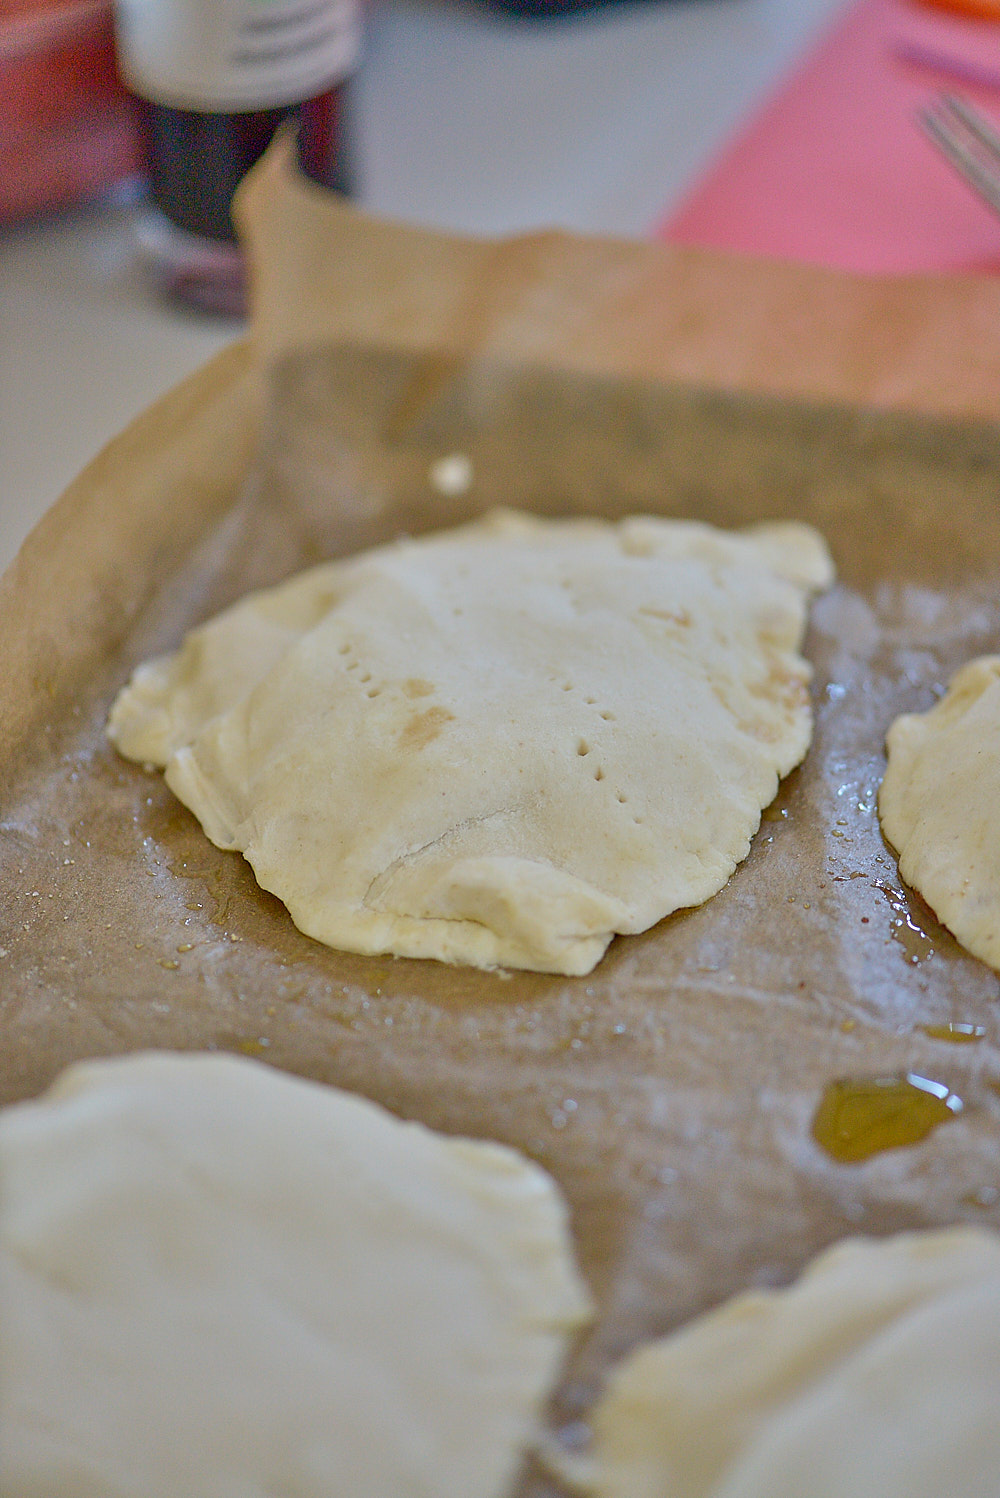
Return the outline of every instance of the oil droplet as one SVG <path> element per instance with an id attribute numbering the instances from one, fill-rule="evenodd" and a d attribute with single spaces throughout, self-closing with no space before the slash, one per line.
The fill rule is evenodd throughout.
<path id="1" fill-rule="evenodd" d="M 962 1110 L 962 1101 L 944 1084 L 913 1073 L 900 1076 L 835 1080 L 827 1086 L 813 1120 L 812 1133 L 816 1141 L 835 1159 L 843 1163 L 857 1163 L 885 1150 L 911 1145 L 921 1141 L 936 1127 Z"/>
<path id="2" fill-rule="evenodd" d="M 788 819 L 788 808 L 780 807 L 775 802 L 764 809 L 761 815 L 762 822 L 773 822 Z"/>
<path id="3" fill-rule="evenodd" d="M 873 880 L 873 884 L 885 897 L 896 917 L 890 922 L 890 935 L 903 948 L 910 963 L 919 964 L 933 956 L 935 949 L 932 939 L 913 918 L 907 899 L 903 892 L 880 880 Z"/>
<path id="4" fill-rule="evenodd" d="M 925 1025 L 918 1027 L 931 1038 L 956 1043 L 969 1043 L 981 1040 L 985 1035 L 985 1027 L 971 1023 L 959 1022 L 948 1022 L 944 1024 Z"/>
<path id="5" fill-rule="evenodd" d="M 891 937 L 903 948 L 910 963 L 915 965 L 927 960 L 934 955 L 934 948 L 925 932 L 907 915 L 893 921 L 890 928 Z"/>
<path id="6" fill-rule="evenodd" d="M 211 864 L 197 865 L 189 862 L 186 858 L 181 857 L 172 860 L 168 860 L 166 865 L 170 873 L 178 877 L 190 879 L 207 879 L 216 871 Z"/>
<path id="7" fill-rule="evenodd" d="M 249 1057 L 260 1055 L 269 1045 L 271 1041 L 263 1037 L 238 1040 L 233 1048 L 240 1053 Z"/>
<path id="8" fill-rule="evenodd" d="M 167 970 L 177 970 L 180 965 L 178 961 L 171 959 L 162 958 L 158 960 L 158 965 Z"/>
<path id="9" fill-rule="evenodd" d="M 215 925 L 225 925 L 232 901 L 232 893 L 225 888 L 226 871 L 222 868 L 208 864 L 199 865 L 182 858 L 167 862 L 166 867 L 170 873 L 180 878 L 204 883 L 206 892 L 214 907 L 208 918 Z M 193 912 L 205 909 L 203 902 L 193 901 L 185 903 L 185 908 Z"/>

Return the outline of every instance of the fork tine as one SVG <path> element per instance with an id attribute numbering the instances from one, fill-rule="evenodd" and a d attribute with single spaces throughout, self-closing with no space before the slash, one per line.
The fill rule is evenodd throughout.
<path id="1" fill-rule="evenodd" d="M 995 155 L 1000 165 L 1000 133 L 979 111 L 975 109 L 960 95 L 948 94 L 943 97 L 944 104 L 966 127 L 973 136 L 991 153 Z"/>
<path id="2" fill-rule="evenodd" d="M 920 121 L 925 131 L 955 168 L 991 207 L 1000 214 L 1000 136 L 982 116 L 962 99 L 954 95 L 943 95 L 936 104 L 920 111 Z"/>

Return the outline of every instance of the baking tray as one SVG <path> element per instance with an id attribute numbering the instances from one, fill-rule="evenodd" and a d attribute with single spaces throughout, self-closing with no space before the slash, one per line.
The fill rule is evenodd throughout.
<path id="1" fill-rule="evenodd" d="M 556 1427 L 581 1418 L 613 1359 L 746 1286 L 783 1283 L 835 1238 L 966 1221 L 1000 1228 L 1000 976 L 962 952 L 900 878 L 874 810 L 886 728 L 897 713 L 927 707 L 969 656 L 1000 650 L 1000 438 L 978 391 L 962 400 L 857 401 L 847 381 L 783 392 L 749 376 L 744 332 L 734 382 L 620 351 L 605 365 L 532 330 L 551 326 L 539 288 L 564 285 L 575 242 L 561 237 L 557 271 L 532 243 L 513 337 L 510 304 L 457 341 L 452 305 L 438 329 L 400 315 L 401 287 L 424 310 L 426 298 L 396 276 L 392 318 L 346 305 L 315 337 L 286 336 L 289 317 L 262 316 L 256 344 L 232 347 L 116 439 L 45 520 L 0 586 L 0 986 L 2 1102 L 37 1094 L 71 1060 L 150 1047 L 229 1050 L 365 1094 L 441 1130 L 511 1143 L 551 1170 L 569 1201 L 579 1258 L 599 1315 L 573 1352 L 550 1414 Z M 839 582 L 814 604 L 806 649 L 814 664 L 814 746 L 765 813 L 749 857 L 715 899 L 614 944 L 596 970 L 581 979 L 338 954 L 302 936 L 238 856 L 215 849 L 155 773 L 120 759 L 102 736 L 108 705 L 132 666 L 244 591 L 323 558 L 465 518 L 499 502 L 551 515 L 645 511 L 735 525 L 790 516 L 819 526 L 834 552 Z M 942 1084 L 964 1105 L 922 1140 L 852 1164 L 835 1161 L 813 1137 L 813 1117 L 831 1081 L 917 1074 Z M 333 232 L 356 246 L 414 244 L 413 233 L 337 213 Z M 515 252 L 426 237 L 427 253 L 477 254 L 495 308 L 494 278 Z M 462 497 L 442 496 L 428 475 L 442 455 L 467 455 L 474 481 Z M 885 288 L 892 306 L 937 319 L 940 302 L 926 286 Z M 610 276 L 633 263 L 633 247 L 600 245 L 599 306 Z M 721 287 L 732 267 L 695 257 L 698 308 L 712 267 Z M 942 1039 L 949 1022 L 982 1030 L 974 1044 Z M 523 1494 L 559 1491 L 532 1467 Z"/>

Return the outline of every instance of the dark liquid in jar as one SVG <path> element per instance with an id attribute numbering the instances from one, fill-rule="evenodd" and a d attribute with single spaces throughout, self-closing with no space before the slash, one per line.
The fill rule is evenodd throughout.
<path id="1" fill-rule="evenodd" d="M 341 83 L 321 95 L 297 105 L 244 112 L 220 113 L 185 110 L 143 101 L 150 199 L 171 223 L 188 234 L 223 243 L 236 242 L 231 213 L 232 197 L 240 181 L 263 153 L 280 126 L 296 129 L 300 164 L 307 175 L 323 185 L 345 193 L 352 187 L 345 138 L 346 83 Z"/>

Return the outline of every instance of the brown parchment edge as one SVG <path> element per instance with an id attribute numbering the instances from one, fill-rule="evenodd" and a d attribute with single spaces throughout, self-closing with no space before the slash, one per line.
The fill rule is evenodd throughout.
<path id="1" fill-rule="evenodd" d="M 289 139 L 279 139 L 242 185 L 234 209 L 252 268 L 254 346 L 262 365 L 329 340 L 431 349 L 443 358 L 467 356 L 488 341 L 493 354 L 582 372 L 615 374 L 819 403 L 843 403 L 972 422 L 1000 418 L 1000 280 L 984 276 L 858 275 L 812 266 L 658 243 L 544 230 L 491 241 L 375 218 L 318 187 L 292 168 Z"/>
<path id="2" fill-rule="evenodd" d="M 231 506 L 259 442 L 261 386 L 246 340 L 225 349 L 160 399 L 101 450 L 30 533 L 0 582 L 0 795 L 4 786 L 3 767 L 44 716 L 52 713 L 111 653 L 155 592 L 171 578 L 206 528 Z"/>

